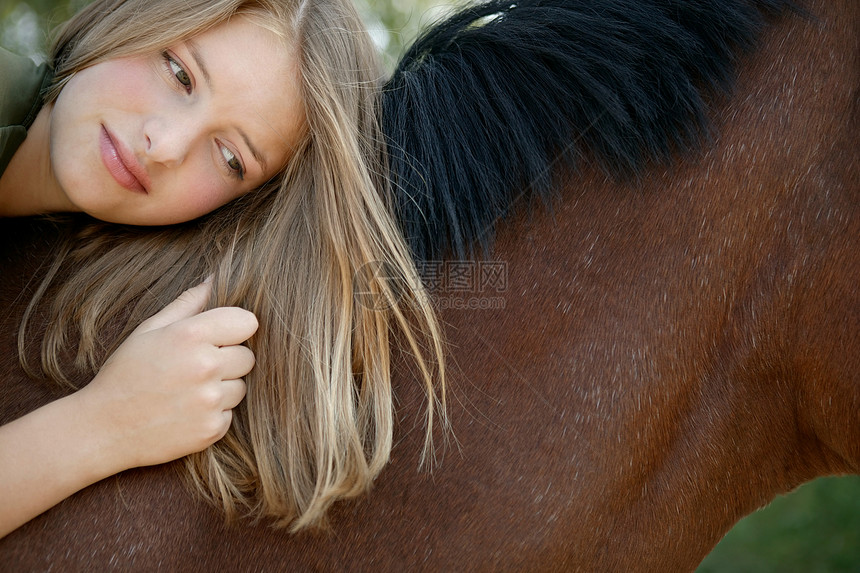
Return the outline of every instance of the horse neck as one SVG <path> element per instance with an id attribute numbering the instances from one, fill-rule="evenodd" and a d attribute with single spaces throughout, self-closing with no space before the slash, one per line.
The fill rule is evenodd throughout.
<path id="1" fill-rule="evenodd" d="M 495 258 L 506 262 L 511 282 L 507 308 L 491 322 L 449 315 L 445 318 L 464 333 L 480 328 L 480 342 L 468 355 L 493 347 L 495 355 L 471 370 L 485 374 L 501 356 L 516 372 L 507 388 L 489 385 L 498 401 L 516 403 L 518 410 L 499 412 L 500 420 L 523 419 L 521 427 L 540 427 L 546 435 L 540 447 L 557 450 L 567 460 L 554 479 L 574 481 L 583 494 L 568 502 L 570 522 L 576 524 L 578 555 L 590 555 L 605 567 L 666 563 L 666 554 L 678 557 L 673 566 L 693 566 L 737 519 L 817 475 L 860 471 L 860 379 L 856 279 L 858 275 L 857 100 L 860 15 L 854 4 L 819 2 L 809 7 L 814 19 L 790 18 L 765 36 L 762 49 L 747 57 L 732 99 L 718 103 L 714 144 L 669 169 L 654 168 L 639 179 L 618 184 L 591 170 L 571 174 L 564 197 L 547 213 L 532 213 L 500 231 Z M 553 467 L 531 454 L 516 467 Z M 607 530 L 616 532 L 619 552 L 605 547 Z"/>

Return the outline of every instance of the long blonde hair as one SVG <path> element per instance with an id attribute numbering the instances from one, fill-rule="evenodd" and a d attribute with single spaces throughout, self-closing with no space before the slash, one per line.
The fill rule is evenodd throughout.
<path id="1" fill-rule="evenodd" d="M 246 377 L 248 395 L 234 412 L 234 422 L 226 437 L 202 453 L 189 456 L 186 465 L 192 481 L 207 498 L 223 506 L 227 516 L 269 517 L 294 529 L 321 523 L 331 502 L 364 493 L 387 462 L 392 445 L 391 335 L 406 341 L 421 375 L 427 398 L 425 455 L 430 450 L 434 418 L 444 420 L 444 376 L 440 329 L 407 248 L 393 219 L 387 181 L 385 144 L 377 116 L 381 73 L 375 50 L 349 0 L 100 0 L 84 9 L 64 27 L 54 46 L 55 82 L 49 102 L 76 71 L 108 58 L 156 51 L 218 25 L 237 13 L 249 14 L 298 50 L 307 129 L 282 177 L 198 220 L 173 227 L 149 229 L 90 223 L 64 243 L 30 305 L 19 335 L 19 350 L 24 363 L 27 323 L 41 299 L 51 318 L 42 346 L 42 370 L 52 378 L 69 383 L 60 358 L 72 351 L 77 368 L 93 372 L 138 323 L 207 275 L 214 275 L 213 306 L 236 305 L 254 311 L 261 327 L 249 343 L 257 358 L 257 367 Z M 117 319 L 127 320 L 123 335 L 111 346 L 103 347 L 101 337 Z"/>

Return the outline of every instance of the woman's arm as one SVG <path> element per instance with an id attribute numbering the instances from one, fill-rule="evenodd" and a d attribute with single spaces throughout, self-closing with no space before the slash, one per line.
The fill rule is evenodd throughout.
<path id="1" fill-rule="evenodd" d="M 253 313 L 237 308 L 218 308 L 200 313 L 209 296 L 209 284 L 192 288 L 157 314 L 140 325 L 106 362 L 90 384 L 73 394 L 49 404 L 0 428 L 0 538 L 82 488 L 128 468 L 163 463 L 206 448 L 225 434 L 233 417 L 231 411 L 245 395 L 243 378 L 254 366 L 254 354 L 242 344 L 258 329 Z"/>

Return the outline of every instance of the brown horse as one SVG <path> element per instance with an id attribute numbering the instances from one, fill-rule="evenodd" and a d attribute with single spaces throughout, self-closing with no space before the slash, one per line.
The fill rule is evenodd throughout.
<path id="1" fill-rule="evenodd" d="M 520 213 L 499 226 L 489 265 L 459 261 L 435 269 L 446 284 L 436 291 L 450 346 L 451 381 L 450 416 L 455 437 L 438 456 L 432 472 L 419 471 L 421 395 L 405 369 L 395 373 L 399 426 L 391 462 L 367 498 L 335 506 L 328 531 L 292 533 L 255 522 L 226 527 L 221 515 L 190 495 L 174 465 L 129 471 L 89 487 L 0 541 L 0 570 L 356 570 L 513 570 L 676 571 L 693 569 L 738 519 L 815 476 L 860 472 L 860 221 L 860 5 L 854 0 L 815 0 L 803 14 L 783 14 L 770 23 L 755 50 L 742 57 L 732 96 L 714 100 L 713 135 L 705 147 L 619 183 L 587 164 L 564 176 L 565 187 L 548 210 Z M 14 363 L 14 335 L 33 269 L 51 240 L 52 228 L 43 224 L 4 221 L 2 307 L 14 309 L 2 317 L 3 397 L 0 422 L 7 422 L 57 396 L 48 384 L 27 379 Z"/>

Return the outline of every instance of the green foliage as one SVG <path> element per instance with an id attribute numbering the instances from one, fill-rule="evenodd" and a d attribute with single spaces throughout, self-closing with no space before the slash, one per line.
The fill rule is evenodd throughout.
<path id="1" fill-rule="evenodd" d="M 49 31 L 67 19 L 78 9 L 90 0 L 0 0 L 0 45 L 15 52 L 43 60 L 45 57 Z"/>
<path id="2" fill-rule="evenodd" d="M 465 3 L 469 0 L 358 0 L 358 5 L 376 42 L 382 49 L 389 68 L 393 68 L 399 56 L 412 42 L 417 36 L 419 32 L 451 11 L 455 7 Z"/>
<path id="3" fill-rule="evenodd" d="M 806 573 L 824 572 L 831 573 L 860 571 L 860 475 L 840 478 L 821 478 L 804 485 L 789 495 L 779 497 L 767 507 L 747 517 L 734 527 L 699 567 L 698 573 L 730 572 L 735 573 L 801 572 Z"/>

